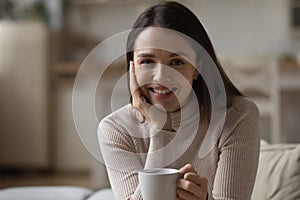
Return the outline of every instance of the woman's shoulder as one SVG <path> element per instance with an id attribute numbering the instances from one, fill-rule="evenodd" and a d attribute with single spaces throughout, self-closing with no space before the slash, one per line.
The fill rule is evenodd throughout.
<path id="1" fill-rule="evenodd" d="M 258 124 L 259 126 L 259 113 L 258 108 L 254 102 L 250 99 L 246 97 L 235 97 L 232 101 L 231 106 L 227 110 L 226 114 L 226 118 L 222 134 L 220 138 L 219 145 L 220 149 L 224 145 L 228 144 L 229 141 L 240 139 L 244 141 L 245 137 L 248 142 L 254 141 L 258 141 L 260 136 L 259 135 Z"/>
<path id="2" fill-rule="evenodd" d="M 114 111 L 102 119 L 100 123 L 99 122 L 99 127 L 102 128 L 118 129 L 119 131 L 123 131 L 128 132 L 129 130 L 133 131 L 131 130 L 138 128 L 142 128 L 142 129 L 146 127 L 145 120 L 145 119 L 141 113 L 130 104 L 128 104 Z"/>
<path id="3" fill-rule="evenodd" d="M 259 112 L 258 108 L 254 102 L 250 99 L 246 97 L 239 96 L 233 98 L 231 104 L 227 110 L 226 114 L 225 127 L 226 132 L 230 132 L 236 128 L 239 124 L 247 124 L 247 126 L 252 127 L 256 127 L 258 123 L 259 116 Z"/>
<path id="4" fill-rule="evenodd" d="M 241 96 L 237 96 L 237 97 L 232 98 L 231 104 L 228 108 L 227 110 L 227 114 L 237 115 L 237 116 L 241 117 L 250 115 L 254 116 L 258 116 L 259 115 L 259 111 L 257 106 L 250 98 Z"/>
<path id="5" fill-rule="evenodd" d="M 131 104 L 127 104 L 116 110 L 112 112 L 103 118 L 100 122 L 100 126 L 103 126 L 107 124 L 113 124 L 122 122 L 128 122 L 129 119 L 130 121 L 130 111 L 132 110 L 132 106 Z"/>
<path id="6" fill-rule="evenodd" d="M 126 105 L 114 111 L 108 115 L 103 118 L 100 122 L 98 128 L 98 137 L 100 141 L 105 141 L 107 140 L 117 142 L 121 142 L 121 143 L 125 141 L 130 140 L 127 133 L 128 128 L 128 124 L 130 124 L 129 110 L 133 107 L 129 104 Z"/>

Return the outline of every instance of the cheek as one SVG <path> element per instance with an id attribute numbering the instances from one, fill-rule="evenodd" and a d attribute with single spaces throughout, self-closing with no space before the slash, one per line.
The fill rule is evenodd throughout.
<path id="1" fill-rule="evenodd" d="M 180 96 L 184 99 L 188 96 L 193 89 L 192 86 L 194 78 L 193 80 L 193 74 L 191 73 L 185 73 L 181 75 L 184 77 L 184 81 L 182 78 L 181 81 L 179 82 L 181 89 L 182 87 L 181 93 L 180 91 Z"/>
<path id="2" fill-rule="evenodd" d="M 138 85 L 141 87 L 147 84 L 151 83 L 151 76 L 148 71 L 142 70 L 140 68 L 136 68 L 135 73 L 136 73 L 136 77 Z"/>
<path id="3" fill-rule="evenodd" d="M 194 78 L 194 70 L 192 69 L 190 70 L 189 70 L 185 72 L 181 73 L 182 75 L 185 79 L 185 86 L 187 82 L 191 85 L 192 85 Z"/>
<path id="4" fill-rule="evenodd" d="M 181 95 L 186 96 L 191 92 L 192 88 L 192 86 L 193 80 L 187 79 L 183 80 L 185 81 L 180 81 L 179 84 L 181 89 L 180 92 L 181 90 Z"/>

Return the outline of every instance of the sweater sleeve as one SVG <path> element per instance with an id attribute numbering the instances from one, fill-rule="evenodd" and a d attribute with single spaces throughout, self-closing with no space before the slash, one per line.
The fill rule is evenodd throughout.
<path id="1" fill-rule="evenodd" d="M 122 200 L 128 199 L 133 200 L 141 200 L 142 198 L 138 182 L 138 171 L 147 168 L 161 167 L 166 158 L 162 155 L 164 154 L 150 153 L 163 147 L 167 143 L 169 142 L 174 135 L 174 132 L 159 130 L 159 131 L 151 128 L 148 130 L 152 136 L 148 138 L 148 145 L 144 144 L 140 146 L 149 148 L 141 149 L 135 149 L 139 148 L 136 144 L 137 141 L 128 133 L 128 130 L 122 127 L 109 118 L 102 120 L 98 128 L 98 138 L 103 159 L 107 169 L 111 186 L 116 198 Z M 141 142 L 143 140 L 137 140 Z"/>
<path id="2" fill-rule="evenodd" d="M 132 200 L 140 200 L 142 199 L 140 191 L 138 185 L 138 176 L 137 174 L 139 170 L 144 169 L 141 161 L 141 157 L 135 153 L 133 142 L 126 132 L 119 126 L 111 120 L 102 120 L 98 128 L 98 138 L 103 159 L 105 163 L 107 170 L 111 186 L 114 193 L 116 199 L 125 200 L 129 199 Z"/>
<path id="3" fill-rule="evenodd" d="M 220 200 L 236 200 L 241 199 L 246 200 L 250 200 L 256 176 L 258 164 L 259 154 L 260 137 L 258 129 L 258 123 L 259 113 L 255 103 L 249 102 L 244 105 L 239 105 L 237 106 L 227 114 L 235 117 L 230 117 L 225 123 L 230 124 L 224 127 L 231 127 L 230 130 L 224 130 L 224 133 L 221 137 L 219 143 L 219 160 L 212 193 L 213 195 L 213 199 Z"/>

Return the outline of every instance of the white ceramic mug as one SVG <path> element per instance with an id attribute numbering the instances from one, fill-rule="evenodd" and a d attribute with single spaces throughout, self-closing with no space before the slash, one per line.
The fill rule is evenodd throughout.
<path id="1" fill-rule="evenodd" d="M 177 169 L 165 168 L 159 168 L 155 169 L 140 170 L 138 173 L 140 190 L 141 189 L 143 200 L 176 200 L 176 191 L 177 189 L 176 182 L 178 178 L 178 171 Z"/>

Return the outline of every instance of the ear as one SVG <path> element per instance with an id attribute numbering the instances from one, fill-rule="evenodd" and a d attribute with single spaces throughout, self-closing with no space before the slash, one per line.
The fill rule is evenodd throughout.
<path id="1" fill-rule="evenodd" d="M 196 80 L 197 80 L 197 79 L 199 75 L 199 73 L 197 69 L 194 69 L 193 75 L 193 79 Z"/>
<path id="2" fill-rule="evenodd" d="M 196 80 L 198 78 L 200 70 L 201 70 L 203 64 L 202 60 L 199 60 L 197 63 L 197 65 L 195 69 L 194 68 L 193 79 Z"/>

